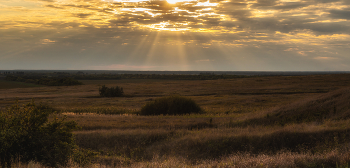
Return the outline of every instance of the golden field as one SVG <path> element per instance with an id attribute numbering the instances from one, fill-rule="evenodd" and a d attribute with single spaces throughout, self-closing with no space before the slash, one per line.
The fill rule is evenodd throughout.
<path id="1" fill-rule="evenodd" d="M 69 120 L 74 120 L 80 125 L 81 129 L 75 132 L 76 143 L 81 148 L 94 153 L 96 157 L 86 157 L 84 161 L 89 163 L 83 166 L 72 162 L 71 167 L 92 167 L 96 166 L 109 167 L 323 167 L 349 167 L 350 159 L 350 74 L 333 74 L 331 75 L 282 76 L 249 76 L 242 78 L 211 80 L 162 80 L 140 79 L 105 80 L 81 80 L 85 85 L 73 86 L 26 86 L 22 83 L 0 81 L 0 108 L 4 109 L 18 100 L 21 105 L 34 99 L 36 103 L 48 104 Z M 203 109 L 203 113 L 177 116 L 142 116 L 137 114 L 147 102 L 169 95 L 179 95 L 191 98 Z M 98 89 L 103 85 L 110 87 L 123 87 L 125 96 L 112 98 L 99 97 Z M 33 163 L 19 167 L 34 166 L 40 166 Z"/>

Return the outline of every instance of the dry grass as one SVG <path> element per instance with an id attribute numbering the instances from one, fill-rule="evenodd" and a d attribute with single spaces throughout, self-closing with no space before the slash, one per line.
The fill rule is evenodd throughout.
<path id="1" fill-rule="evenodd" d="M 38 102 L 44 102 L 66 115 L 68 120 L 75 120 L 83 128 L 79 131 L 75 132 L 77 144 L 82 148 L 92 150 L 99 153 L 97 159 L 89 167 L 239 167 L 349 167 L 350 159 L 350 118 L 349 104 L 350 92 L 348 85 L 350 81 L 350 74 L 342 75 L 332 75 L 253 77 L 222 80 L 185 81 L 173 80 L 132 80 L 82 81 L 86 85 L 78 86 L 62 86 L 3 89 L 0 93 L 0 109 L 10 105 L 18 99 L 20 103 L 29 102 L 33 97 Z M 205 113 L 176 116 L 143 116 L 137 115 L 143 105 L 157 98 L 176 94 L 189 97 L 201 106 Z M 115 98 L 99 98 L 98 88 L 102 85 L 109 87 L 119 86 L 124 88 L 125 97 Z M 75 163 L 71 163 L 71 167 L 80 167 Z M 37 163 L 35 167 L 41 167 Z"/>
<path id="2" fill-rule="evenodd" d="M 175 94 L 189 97 L 196 101 L 201 107 L 212 113 L 244 113 L 263 110 L 278 106 L 282 104 L 290 103 L 316 94 L 321 94 L 325 92 L 335 90 L 342 87 L 347 86 L 350 80 L 349 75 L 346 74 L 342 75 L 319 75 L 309 76 L 283 77 L 261 77 L 241 78 L 225 80 L 184 81 L 156 80 L 112 80 L 90 81 L 81 81 L 87 85 L 77 86 L 61 86 L 30 88 L 18 88 L 2 90 L 0 97 L 0 107 L 10 106 L 14 100 L 18 98 L 22 103 L 29 102 L 32 98 L 47 103 L 58 109 L 65 111 L 74 108 L 103 107 L 115 106 L 116 107 L 136 110 L 140 110 L 143 105 L 155 98 Z M 118 98 L 103 98 L 99 97 L 98 88 L 104 84 L 108 87 L 113 87 L 118 86 L 123 87 L 126 97 Z"/>
<path id="3" fill-rule="evenodd" d="M 75 132 L 77 144 L 81 147 L 100 152 L 102 156 L 108 155 L 135 161 L 149 160 L 155 156 L 166 157 L 183 157 L 189 161 L 196 161 L 218 159 L 236 153 L 267 154 L 274 154 L 286 150 L 294 152 L 302 152 L 325 153 L 323 152 L 342 148 L 350 143 L 350 121 L 347 120 L 342 122 L 342 127 L 336 126 L 334 121 L 329 121 L 322 125 L 310 123 L 311 124 L 296 124 L 284 126 L 266 127 L 262 126 L 256 127 L 234 128 L 209 128 L 198 130 L 179 129 L 175 130 L 161 128 L 155 129 L 122 129 L 81 131 Z"/>
<path id="4" fill-rule="evenodd" d="M 150 162 L 143 162 L 131 165 L 126 167 L 138 168 L 153 167 L 161 168 L 166 167 L 182 167 L 205 168 L 266 168 L 264 167 L 273 168 L 292 168 L 327 167 L 349 167 L 350 155 L 349 151 L 346 152 L 332 151 L 322 155 L 318 154 L 309 154 L 311 153 L 304 154 L 292 153 L 287 151 L 273 155 L 265 155 L 267 154 L 254 155 L 247 153 L 237 154 L 216 160 L 208 160 L 193 164 L 189 163 L 186 159 L 176 158 L 155 158 Z"/>
<path id="5" fill-rule="evenodd" d="M 237 125 L 245 126 L 258 125 L 275 125 L 277 124 L 282 125 L 290 123 L 316 122 L 322 123 L 325 120 L 342 120 L 350 118 L 350 104 L 348 100 L 350 99 L 350 88 L 343 88 L 335 91 L 301 100 L 263 113 L 260 113 L 260 115 L 254 116 L 255 118 L 246 119 Z"/>
<path id="6" fill-rule="evenodd" d="M 215 160 L 204 160 L 196 163 L 192 163 L 183 158 L 173 157 L 163 158 L 165 157 L 155 157 L 150 161 L 144 161 L 132 163 L 115 157 L 109 157 L 101 158 L 100 162 L 104 164 L 93 164 L 83 167 L 96 168 L 110 168 L 114 167 L 127 168 L 175 168 L 267 168 L 306 168 L 321 167 L 348 168 L 350 164 L 350 151 L 344 151 L 334 150 L 323 154 L 299 153 L 294 153 L 286 151 L 272 155 L 268 155 L 264 154 L 254 155 L 247 153 L 239 153 Z M 29 164 L 17 164 L 16 167 L 21 168 L 45 168 L 38 163 L 31 163 Z M 82 168 L 74 163 L 69 167 L 74 168 Z"/>
<path id="7" fill-rule="evenodd" d="M 42 85 L 39 85 L 30 83 L 26 83 L 20 82 L 11 81 L 1 80 L 0 78 L 0 90 L 5 89 L 21 88 L 27 88 L 38 87 L 42 87 Z"/>

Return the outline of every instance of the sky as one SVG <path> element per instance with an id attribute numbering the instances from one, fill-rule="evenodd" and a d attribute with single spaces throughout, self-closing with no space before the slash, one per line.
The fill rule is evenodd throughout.
<path id="1" fill-rule="evenodd" d="M 208 71 L 350 71 L 350 0 L 0 0 L 0 70 L 23 69 L 28 70 L 150 70 L 187 71 L 191 70 Z"/>

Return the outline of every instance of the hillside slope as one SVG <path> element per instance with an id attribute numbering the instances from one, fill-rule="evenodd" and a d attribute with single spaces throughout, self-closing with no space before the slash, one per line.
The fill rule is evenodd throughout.
<path id="1" fill-rule="evenodd" d="M 337 90 L 319 96 L 302 100 L 282 107 L 269 112 L 263 117 L 259 117 L 238 122 L 237 125 L 241 126 L 254 125 L 282 125 L 290 123 L 315 122 L 321 122 L 324 120 L 341 120 L 350 118 L 350 88 L 345 88 Z"/>

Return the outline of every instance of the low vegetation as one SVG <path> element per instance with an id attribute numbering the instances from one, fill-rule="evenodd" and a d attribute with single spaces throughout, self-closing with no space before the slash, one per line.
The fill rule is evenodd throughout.
<path id="1" fill-rule="evenodd" d="M 233 167 L 267 167 L 308 168 L 315 167 L 348 168 L 350 164 L 350 110 L 349 106 L 350 92 L 349 86 L 350 76 L 344 75 L 281 76 L 267 77 L 257 77 L 211 80 L 188 80 L 184 81 L 168 80 L 102 80 L 89 81 L 85 85 L 72 87 L 46 87 L 1 90 L 0 107 L 13 103 L 17 96 L 22 103 L 27 101 L 36 96 L 64 114 L 57 114 L 57 122 L 64 118 L 68 121 L 75 121 L 82 129 L 73 132 L 75 147 L 68 159 L 66 167 L 172 167 L 220 167 L 224 168 Z M 117 85 L 124 88 L 126 96 L 115 98 L 98 96 L 98 87 L 104 86 L 109 88 Z M 14 159 L 12 166 L 21 167 L 42 167 L 51 165 L 35 159 L 29 163 L 22 161 L 18 163 Z M 54 117 L 49 117 L 49 123 L 55 121 Z M 147 113 L 143 110 L 148 108 Z"/>
<path id="2" fill-rule="evenodd" d="M 74 121 L 65 122 L 64 119 L 59 119 L 55 118 L 51 121 L 49 121 L 49 117 L 55 113 L 50 107 L 42 105 L 36 105 L 34 101 L 25 105 L 21 106 L 18 103 L 9 108 L 5 111 L 0 111 L 0 160 L 2 168 L 11 168 L 12 162 L 18 161 L 25 163 L 32 161 L 38 162 L 46 166 L 55 167 L 62 166 L 66 166 L 76 146 L 72 131 L 78 127 Z"/>
<path id="3" fill-rule="evenodd" d="M 201 108 L 191 99 L 186 97 L 178 96 L 169 96 L 167 97 L 159 98 L 154 100 L 154 101 L 147 103 L 141 110 L 141 115 L 181 115 L 195 113 L 199 113 L 201 112 Z"/>
<path id="4" fill-rule="evenodd" d="M 99 92 L 100 96 L 105 97 L 120 97 L 124 95 L 124 93 L 123 88 L 118 86 L 114 87 L 110 87 L 110 88 L 105 86 L 104 84 L 103 86 L 99 88 Z"/>

